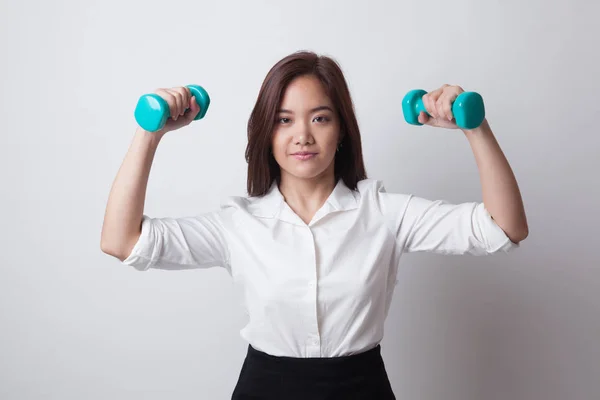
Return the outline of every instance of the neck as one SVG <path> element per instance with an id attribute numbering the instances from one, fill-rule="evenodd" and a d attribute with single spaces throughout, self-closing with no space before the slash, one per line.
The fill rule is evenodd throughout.
<path id="1" fill-rule="evenodd" d="M 311 216 L 323 205 L 332 192 L 336 185 L 335 176 L 331 174 L 310 179 L 303 179 L 294 177 L 287 174 L 282 174 L 279 189 L 286 202 L 296 213 L 304 215 Z"/>

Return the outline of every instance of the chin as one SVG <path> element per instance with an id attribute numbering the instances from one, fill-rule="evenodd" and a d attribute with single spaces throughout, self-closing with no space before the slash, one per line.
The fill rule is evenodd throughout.
<path id="1" fill-rule="evenodd" d="M 317 177 L 323 174 L 325 172 L 323 171 L 308 171 L 304 170 L 302 171 L 291 171 L 287 170 L 288 174 L 294 176 L 295 178 L 306 179 L 312 179 Z"/>
<path id="2" fill-rule="evenodd" d="M 309 161 L 298 161 L 292 158 L 290 159 L 283 159 L 280 164 L 281 171 L 290 176 L 299 179 L 313 179 L 328 175 L 330 173 L 329 168 L 333 174 L 333 167 L 334 157 L 329 163 L 324 159 L 313 159 Z"/>
<path id="3" fill-rule="evenodd" d="M 300 179 L 312 179 L 317 178 L 321 176 L 327 175 L 328 169 L 327 167 L 321 168 L 314 166 L 307 166 L 304 168 L 286 168 L 285 170 L 287 174 Z"/>

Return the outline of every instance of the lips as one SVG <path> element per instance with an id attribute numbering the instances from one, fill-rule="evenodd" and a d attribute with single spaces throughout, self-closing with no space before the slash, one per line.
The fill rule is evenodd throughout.
<path id="1" fill-rule="evenodd" d="M 313 158 L 318 153 L 306 152 L 295 152 L 297 153 L 293 153 L 292 156 L 299 160 L 307 160 Z"/>

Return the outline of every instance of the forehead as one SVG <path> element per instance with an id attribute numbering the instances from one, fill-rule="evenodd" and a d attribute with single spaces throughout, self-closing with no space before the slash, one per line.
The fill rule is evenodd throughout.
<path id="1" fill-rule="evenodd" d="M 331 106 L 332 103 L 327 94 L 325 88 L 318 78 L 311 76 L 302 76 L 294 79 L 288 86 L 285 91 L 282 101 L 282 108 L 312 108 L 316 106 L 327 105 Z"/>

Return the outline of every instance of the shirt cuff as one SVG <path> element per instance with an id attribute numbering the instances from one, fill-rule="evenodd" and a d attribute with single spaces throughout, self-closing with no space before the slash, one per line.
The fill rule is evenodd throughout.
<path id="1" fill-rule="evenodd" d="M 142 220 L 141 231 L 139 238 L 128 257 L 122 261 L 122 264 L 133 267 L 140 271 L 145 271 L 152 267 L 153 263 L 151 255 L 148 252 L 152 227 L 151 218 L 143 214 Z"/>
<path id="2" fill-rule="evenodd" d="M 493 219 L 490 213 L 485 207 L 484 203 L 479 203 L 475 211 L 476 213 L 476 220 L 479 224 L 479 228 L 482 235 L 482 238 L 488 253 L 508 252 L 521 246 L 517 243 L 513 243 L 510 239 L 498 224 Z"/>

